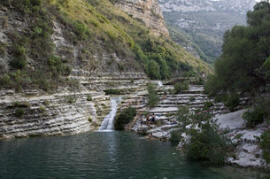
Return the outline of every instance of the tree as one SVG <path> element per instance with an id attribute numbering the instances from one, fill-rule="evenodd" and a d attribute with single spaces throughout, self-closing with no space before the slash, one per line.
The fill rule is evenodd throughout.
<path id="1" fill-rule="evenodd" d="M 147 66 L 147 70 L 148 74 L 151 79 L 159 79 L 161 78 L 160 73 L 160 67 L 158 63 L 153 60 L 150 60 L 150 61 Z"/>
<path id="2" fill-rule="evenodd" d="M 232 93 L 239 92 L 243 93 L 247 92 L 254 95 L 258 89 L 262 89 L 266 87 L 267 81 L 267 77 L 263 71 L 263 67 L 267 59 L 270 55 L 270 4 L 267 2 L 262 2 L 255 5 L 254 10 L 247 13 L 247 18 L 248 26 L 235 26 L 224 34 L 224 42 L 222 50 L 222 54 L 215 64 L 215 75 L 210 78 L 206 86 L 207 91 L 212 94 L 223 93 Z"/>

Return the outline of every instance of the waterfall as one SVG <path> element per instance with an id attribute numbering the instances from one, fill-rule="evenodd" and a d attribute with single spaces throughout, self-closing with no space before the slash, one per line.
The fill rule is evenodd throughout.
<path id="1" fill-rule="evenodd" d="M 163 85 L 162 81 L 157 81 L 158 86 L 160 87 L 164 86 Z"/>
<path id="2" fill-rule="evenodd" d="M 111 98 L 111 110 L 109 114 L 105 117 L 99 129 L 99 131 L 113 131 L 114 129 L 114 119 L 116 115 L 118 105 L 121 100 L 121 97 L 115 97 Z"/>

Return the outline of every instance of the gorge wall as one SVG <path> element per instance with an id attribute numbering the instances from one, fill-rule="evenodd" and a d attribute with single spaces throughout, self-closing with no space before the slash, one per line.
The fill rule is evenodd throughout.
<path id="1" fill-rule="evenodd" d="M 147 39 L 154 48 L 156 45 L 164 47 L 160 50 L 165 50 L 174 55 L 166 57 L 173 67 L 181 72 L 181 67 L 191 66 L 204 71 L 210 71 L 209 67 L 198 59 L 196 59 L 171 41 L 167 42 L 168 32 L 165 26 L 161 12 L 157 2 L 153 0 L 141 1 L 120 1 L 114 6 L 107 0 L 90 1 L 80 0 L 68 0 L 64 2 L 55 0 L 48 0 L 30 4 L 26 1 L 9 0 L 0 2 L 0 130 L 0 138 L 25 137 L 30 136 L 49 135 L 72 134 L 98 129 L 103 119 L 110 110 L 110 101 L 109 96 L 105 94 L 105 90 L 115 89 L 124 94 L 130 94 L 123 102 L 128 104 L 128 100 L 136 97 L 138 91 L 144 91 L 149 80 L 145 72 L 147 60 L 145 55 L 159 53 L 149 48 L 146 53 L 142 50 Z M 120 8 L 128 13 L 123 12 Z"/>
<path id="2" fill-rule="evenodd" d="M 166 37 L 169 37 L 169 33 L 167 27 L 166 27 L 162 12 L 159 6 L 159 4 L 157 0 L 119 0 L 121 1 L 117 1 L 116 6 L 120 8 L 124 11 L 128 13 L 130 15 L 135 18 L 137 18 L 144 22 L 147 27 L 151 29 L 150 30 L 154 35 L 158 36 L 162 35 Z"/>
<path id="3" fill-rule="evenodd" d="M 93 48 L 91 52 L 85 49 L 87 44 L 81 43 L 73 43 L 68 36 L 66 27 L 59 19 L 55 19 L 51 25 L 53 31 L 50 37 L 52 43 L 54 47 L 53 55 L 60 57 L 62 61 L 68 62 L 72 67 L 69 75 L 61 79 L 65 82 L 59 85 L 56 91 L 47 92 L 42 89 L 34 87 L 23 87 L 19 89 L 0 87 L 0 139 L 7 138 L 48 135 L 58 135 L 75 134 L 98 129 L 104 118 L 110 112 L 110 97 L 105 94 L 104 90 L 109 89 L 118 89 L 125 88 L 125 93 L 133 92 L 142 85 L 146 85 L 147 76 L 134 59 L 130 58 L 122 58 L 113 51 L 109 51 Z M 28 21 L 30 17 L 24 18 L 20 17 L 20 13 L 1 5 L 0 8 L 0 25 L 2 25 L 0 31 L 0 44 L 6 51 L 0 54 L 0 71 L 1 77 L 10 74 L 10 76 L 17 74 L 17 78 L 21 78 L 24 69 L 16 70 L 9 66 L 14 57 L 11 50 L 14 45 L 14 35 L 21 36 L 29 31 L 32 24 Z M 39 68 L 36 66 L 43 66 L 42 62 L 36 61 L 35 57 L 27 54 L 26 59 L 27 63 L 25 68 Z M 41 77 L 46 80 L 48 76 Z M 40 81 L 44 85 L 46 81 Z M 63 85 L 71 82 L 71 85 Z M 4 85 L 2 80 L 0 85 Z"/>

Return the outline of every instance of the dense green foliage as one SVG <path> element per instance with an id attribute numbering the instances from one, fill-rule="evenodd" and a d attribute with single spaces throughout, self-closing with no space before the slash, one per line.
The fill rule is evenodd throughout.
<path id="1" fill-rule="evenodd" d="M 229 146 L 226 139 L 223 135 L 218 133 L 216 126 L 210 122 L 212 117 L 211 112 L 205 109 L 193 112 L 189 110 L 188 106 L 180 106 L 177 115 L 177 119 L 180 123 L 181 131 L 175 131 L 175 134 L 172 134 L 172 142 L 179 142 L 180 139 L 182 141 L 181 132 L 184 132 L 191 137 L 189 141 L 183 141 L 183 146 L 184 152 L 188 160 L 195 161 L 202 161 L 209 165 L 223 165 L 228 152 Z M 205 105 L 207 108 L 211 107 L 210 103 L 206 103 Z M 196 127 L 186 128 L 187 125 L 192 126 L 198 126 Z"/>
<path id="2" fill-rule="evenodd" d="M 210 110 L 211 107 L 214 106 L 213 102 L 209 101 L 207 101 L 204 103 L 203 110 Z"/>
<path id="3" fill-rule="evenodd" d="M 263 156 L 265 160 L 269 163 L 270 163 L 270 131 L 265 131 L 261 138 L 262 138 L 261 142 L 261 146 L 263 150 Z"/>
<path id="4" fill-rule="evenodd" d="M 234 93 L 230 94 L 228 94 L 225 98 L 225 106 L 229 108 L 230 111 L 234 111 L 236 107 L 240 104 L 240 98 L 238 94 Z"/>
<path id="5" fill-rule="evenodd" d="M 148 106 L 152 108 L 153 107 L 154 107 L 158 104 L 159 100 L 160 100 L 156 90 L 156 86 L 150 83 L 149 83 L 147 88 L 148 92 L 148 97 L 147 95 L 148 101 Z"/>
<path id="6" fill-rule="evenodd" d="M 262 118 L 266 119 L 269 114 L 269 109 L 264 105 L 270 103 L 269 93 L 270 73 L 270 35 L 269 37 L 270 29 L 270 4 L 267 2 L 260 2 L 255 5 L 254 10 L 247 13 L 247 20 L 248 26 L 236 26 L 225 33 L 222 54 L 215 64 L 215 74 L 209 78 L 206 84 L 205 89 L 208 94 L 223 100 L 228 107 L 233 111 L 235 107 L 239 104 L 239 97 L 243 96 L 248 96 L 252 98 L 257 97 L 261 100 L 254 100 L 255 111 L 250 111 L 246 113 L 245 117 L 247 120 L 250 127 L 262 122 Z M 261 94 L 265 94 L 262 97 Z"/>
<path id="7" fill-rule="evenodd" d="M 172 145 L 178 145 L 182 138 L 180 131 L 172 131 L 170 134 L 170 136 L 169 141 L 170 141 Z"/>
<path id="8" fill-rule="evenodd" d="M 185 129 L 186 125 L 190 123 L 189 122 L 191 119 L 191 117 L 189 109 L 187 106 L 180 106 L 178 109 L 177 116 L 177 120 L 182 123 L 182 128 Z"/>
<path id="9" fill-rule="evenodd" d="M 244 113 L 243 117 L 247 122 L 247 127 L 251 127 L 249 128 L 255 127 L 259 124 L 261 124 L 264 120 L 264 114 L 265 116 L 263 109 L 259 107 L 256 106 L 255 109 L 249 110 L 248 111 Z"/>
<path id="10" fill-rule="evenodd" d="M 202 131 L 200 132 L 196 130 L 191 131 L 191 138 L 190 143 L 186 144 L 185 149 L 184 149 L 188 160 L 195 161 L 201 161 L 205 162 L 210 165 L 219 166 L 224 164 L 226 156 L 227 156 L 227 147 L 226 141 L 224 137 L 219 135 L 216 129 L 213 127 L 208 123 L 202 126 Z"/>
<path id="11" fill-rule="evenodd" d="M 263 2 L 256 4 L 253 11 L 248 12 L 247 17 L 248 26 L 236 26 L 231 30 L 226 32 L 224 36 L 224 43 L 221 57 L 215 64 L 215 75 L 208 80 L 207 91 L 211 94 L 216 94 L 219 92 L 232 92 L 236 91 L 254 93 L 260 89 L 265 87 L 269 79 L 265 71 L 269 71 L 268 67 L 269 67 L 267 60 L 270 55 L 270 38 L 269 34 L 270 24 L 270 7 L 268 2 Z"/>
<path id="12" fill-rule="evenodd" d="M 114 126 L 116 130 L 124 130 L 125 125 L 129 123 L 129 122 L 133 120 L 136 115 L 136 109 L 131 107 L 127 108 L 121 111 L 119 115 L 118 114 L 114 122 Z"/>
<path id="13" fill-rule="evenodd" d="M 122 94 L 121 90 L 117 89 L 108 89 L 103 91 L 106 93 L 104 94 L 109 95 L 118 95 Z"/>
<path id="14" fill-rule="evenodd" d="M 210 110 L 208 109 L 213 105 L 210 103 L 206 102 L 204 106 L 204 108 L 192 112 L 187 106 L 180 106 L 177 113 L 177 120 L 182 123 L 182 127 L 184 128 L 189 124 L 197 124 L 202 127 L 203 123 L 209 122 L 212 116 L 212 114 Z M 208 105 L 210 104 L 211 106 Z"/>
<path id="15" fill-rule="evenodd" d="M 147 64 L 147 68 L 148 76 L 149 74 L 150 78 L 155 79 L 160 79 L 161 75 L 160 77 L 160 67 L 158 63 L 156 61 L 152 60 Z"/>
<path id="16" fill-rule="evenodd" d="M 180 93 L 189 89 L 189 82 L 188 81 L 184 81 L 182 82 L 178 82 L 174 84 L 174 93 L 176 94 Z"/>

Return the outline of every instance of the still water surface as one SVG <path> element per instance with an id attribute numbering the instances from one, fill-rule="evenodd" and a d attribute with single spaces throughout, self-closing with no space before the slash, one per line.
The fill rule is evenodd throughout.
<path id="1" fill-rule="evenodd" d="M 146 140 L 132 133 L 122 132 L 97 132 L 93 133 L 87 133 L 74 136 L 65 136 L 37 138 L 19 139 L 7 141 L 0 141 L 0 179 L 33 179 L 40 178 L 44 179 L 59 178 L 67 179 L 72 178 L 78 179 L 83 178 L 113 178 L 119 179 L 124 178 L 136 179 L 153 178 L 161 179 L 165 178 L 194 179 L 214 179 L 241 178 L 245 179 L 250 178 L 258 178 L 259 173 L 245 170 L 227 167 L 220 169 L 213 169 L 205 168 L 196 163 L 190 163 L 184 160 L 183 156 L 172 146 L 168 143 Z"/>

